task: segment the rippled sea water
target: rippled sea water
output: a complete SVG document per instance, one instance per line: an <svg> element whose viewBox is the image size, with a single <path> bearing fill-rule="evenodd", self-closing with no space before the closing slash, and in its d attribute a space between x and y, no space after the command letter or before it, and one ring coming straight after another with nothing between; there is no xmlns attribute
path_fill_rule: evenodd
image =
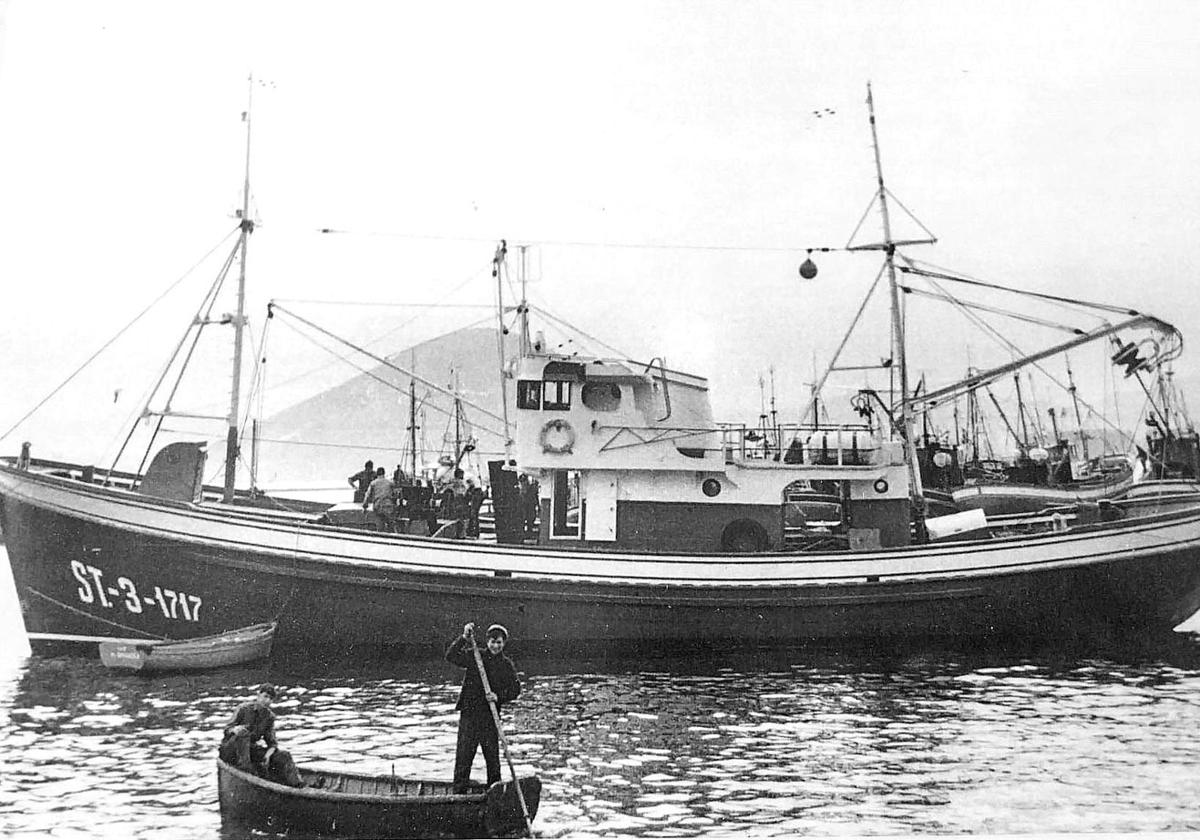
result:
<svg viewBox="0 0 1200 840"><path fill-rule="evenodd" d="M862 834L1112 832L1199 830L1200 639L1190 633L1111 651L963 651L947 648L847 652L805 648L635 660L539 661L523 658L518 639L509 650L525 675L522 697L504 715L517 767L538 773L545 786L536 824L541 836L670 837ZM214 758L222 724L257 683L270 679L283 690L276 708L281 741L301 763L351 766L369 772L448 778L452 770L459 671L441 662L378 663L313 674L297 662L203 674L149 677L113 674L89 656L14 658L0 669L0 834L65 837L232 838L252 836L244 826L222 823L217 804Z"/></svg>

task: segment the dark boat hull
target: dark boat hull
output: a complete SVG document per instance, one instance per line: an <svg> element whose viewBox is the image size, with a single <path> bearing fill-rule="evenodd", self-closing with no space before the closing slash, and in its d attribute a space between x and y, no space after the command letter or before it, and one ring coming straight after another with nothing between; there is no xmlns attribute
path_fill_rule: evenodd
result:
<svg viewBox="0 0 1200 840"><path fill-rule="evenodd" d="M1171 629L1200 608L1200 508L1083 528L1063 534L852 553L738 556L632 555L516 547L344 532L251 514L148 499L0 468L3 521L14 578L30 640L189 637L278 619L275 648L340 659L407 644L437 649L461 619L502 621L522 643L553 647L576 644L759 643L901 637L1041 638Z"/></svg>
<svg viewBox="0 0 1200 840"><path fill-rule="evenodd" d="M313 833L325 836L379 838L487 837L524 835L525 820L514 784L501 782L486 790L479 784L466 794L451 794L449 782L415 780L328 771L307 767L298 767L306 788L291 788L239 770L217 760L219 803L223 819L276 831ZM535 776L519 780L531 821L539 808L541 783Z"/></svg>

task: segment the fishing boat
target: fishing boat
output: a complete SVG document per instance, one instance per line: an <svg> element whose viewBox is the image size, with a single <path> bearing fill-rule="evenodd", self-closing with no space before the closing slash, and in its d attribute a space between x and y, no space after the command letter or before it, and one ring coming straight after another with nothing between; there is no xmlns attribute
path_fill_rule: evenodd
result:
<svg viewBox="0 0 1200 840"><path fill-rule="evenodd" d="M289 787L236 768L217 759L219 805L223 819L250 825L266 826L273 830L338 837L407 838L525 836L527 825L515 784L511 781L497 782L489 787L476 783L465 793L453 794L451 782L401 778L391 775L370 775L298 766L304 788ZM540 801L541 783L537 777L522 777L518 781L530 822L536 817Z"/></svg>
<svg viewBox="0 0 1200 840"><path fill-rule="evenodd" d="M1134 486L1132 469L1126 468L1115 476L1100 476L1093 480L1066 483L1061 485L1043 485L1020 482L982 482L969 484L953 491L950 498L959 510L978 508L990 515L1001 515L1036 512L1051 507L1084 503L1093 503L1122 496Z"/></svg>
<svg viewBox="0 0 1200 840"><path fill-rule="evenodd" d="M116 640L101 642L98 647L101 660L105 666L116 669L147 672L207 670L222 667L252 663L269 657L276 626L274 621L207 636L179 641L165 640L136 641L130 640Z"/></svg>
<svg viewBox="0 0 1200 840"><path fill-rule="evenodd" d="M1035 512L1054 507L1094 503L1121 495L1136 482L1131 458L1117 456L1089 458L1088 436L1079 428L1079 446L1075 446L1059 429L1058 415L1053 407L1047 410L1052 427L1052 444L1046 441L1040 425L1030 415L1022 395L1021 375L1013 374L1017 421L1009 419L991 388L983 387L1006 431L1016 445L1016 454L1009 461L980 455L982 417L976 388L967 393L967 409L974 452L956 476L959 480L946 488L952 504L959 510L980 509L990 516L1008 516ZM1081 426L1081 403L1068 359L1066 391L1073 402L1076 423Z"/></svg>
<svg viewBox="0 0 1200 840"><path fill-rule="evenodd" d="M157 453L146 470L124 475L68 463L44 469L27 451L0 464L3 531L31 644L131 636L182 638L206 636L255 622L279 621L279 643L310 658L346 658L406 646L441 651L449 616L488 616L530 648L777 644L954 637L984 644L1013 638L1046 640L1169 631L1200 609L1200 507L1184 504L1167 511L1080 504L1064 514L991 522L982 511L935 515L923 490L915 453L917 417L1025 366L1095 341L1122 339L1142 371L1168 365L1182 350L1178 331L1165 321L1123 306L1070 301L1102 316L1101 324L1073 330L1066 341L916 395L908 385L900 277L972 282L901 259L899 247L936 239L901 240L891 232L872 101L868 95L883 239L844 250L880 252L893 323L887 373L897 379L897 399L867 389L854 398L854 422L779 424L770 458L752 442L756 427L714 420L706 378L668 367L663 361L554 352L530 325L531 305L502 306L508 247L502 242L493 257L501 325L519 335L516 358L501 358L504 422L511 444L505 458L488 462L496 541L447 539L443 529L393 532L349 527L317 512L235 489L242 419L236 387L231 394L223 489L204 486L205 445L179 441ZM538 532L531 540L520 526L518 474L537 480ZM272 317L329 332L275 302ZM821 488L806 514L796 488ZM238 246L243 256L253 226L243 215ZM240 310L229 320L236 331L244 321ZM375 363L409 374L387 359ZM841 365L835 353L826 377Z"/></svg>

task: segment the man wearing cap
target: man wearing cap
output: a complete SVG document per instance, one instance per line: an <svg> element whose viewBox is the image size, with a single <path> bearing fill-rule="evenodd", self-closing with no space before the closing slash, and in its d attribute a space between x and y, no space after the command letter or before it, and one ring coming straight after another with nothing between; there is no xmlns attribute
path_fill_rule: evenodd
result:
<svg viewBox="0 0 1200 840"><path fill-rule="evenodd" d="M224 729L224 736L219 749L219 756L221 760L239 769L295 787L304 786L289 752L278 749L274 728L275 716L269 707L278 695L275 686L264 684L256 689L254 699L240 706Z"/></svg>
<svg viewBox="0 0 1200 840"><path fill-rule="evenodd" d="M486 766L488 786L500 780L499 736L488 702L495 703L497 714L504 703L512 701L519 695L520 687L514 663L503 652L508 636L506 628L498 624L491 625L486 632L486 647L480 653L491 692L485 692L472 648L475 624L469 623L464 626L462 634L449 645L445 659L452 664L466 670L456 707L460 712L453 783L454 793L466 792L476 751L482 749Z"/></svg>

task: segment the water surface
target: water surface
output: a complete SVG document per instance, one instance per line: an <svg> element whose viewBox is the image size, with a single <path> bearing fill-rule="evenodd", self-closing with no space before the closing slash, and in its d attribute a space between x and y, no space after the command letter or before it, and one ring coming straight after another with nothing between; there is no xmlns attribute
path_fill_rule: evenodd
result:
<svg viewBox="0 0 1200 840"><path fill-rule="evenodd" d="M1116 649L975 651L946 648L842 651L806 648L631 660L543 661L522 657L519 639L510 650L525 674L522 698L505 712L516 765L543 778L543 805L536 824L542 836L673 837L859 834L1109 832L1200 830L1200 775L1195 744L1200 727L1200 640L1182 633ZM193 675L147 677L112 673L88 656L26 658L9 654L0 664L0 834L61 837L232 838L251 836L244 826L222 823L217 804L214 758L223 723L259 682L271 679L283 692L276 705L281 741L300 761L408 776L449 778L457 720L453 708L460 672L441 662L386 662L308 674L303 661ZM11 610L4 618L8 641L16 639Z"/></svg>

